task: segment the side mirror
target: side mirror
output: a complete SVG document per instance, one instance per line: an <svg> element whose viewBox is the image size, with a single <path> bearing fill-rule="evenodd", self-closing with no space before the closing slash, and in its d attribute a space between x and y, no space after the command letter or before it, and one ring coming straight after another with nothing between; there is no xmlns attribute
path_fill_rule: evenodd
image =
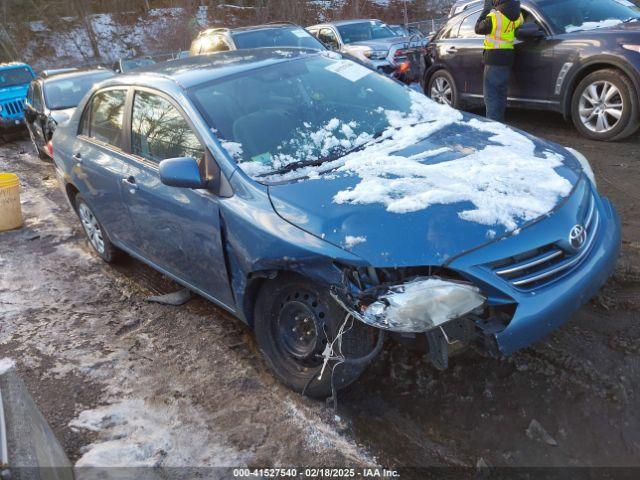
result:
<svg viewBox="0 0 640 480"><path fill-rule="evenodd" d="M199 189L207 187L207 182L201 178L198 162L193 158L189 157L169 159L162 161L159 165L159 170L161 182L165 185L175 187L182 188Z"/></svg>
<svg viewBox="0 0 640 480"><path fill-rule="evenodd" d="M526 23L519 28L516 33L517 38L522 41L531 40L540 40L546 38L546 34L544 30L539 26L535 23Z"/></svg>

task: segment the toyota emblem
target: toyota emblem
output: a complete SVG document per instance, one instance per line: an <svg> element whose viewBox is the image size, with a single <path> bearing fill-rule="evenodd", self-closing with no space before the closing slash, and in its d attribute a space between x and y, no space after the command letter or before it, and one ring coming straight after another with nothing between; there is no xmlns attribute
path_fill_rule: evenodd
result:
<svg viewBox="0 0 640 480"><path fill-rule="evenodd" d="M583 247L586 242L587 238L587 232L584 226L580 225L575 225L572 229L569 235L569 242L572 248L573 248L577 251Z"/></svg>

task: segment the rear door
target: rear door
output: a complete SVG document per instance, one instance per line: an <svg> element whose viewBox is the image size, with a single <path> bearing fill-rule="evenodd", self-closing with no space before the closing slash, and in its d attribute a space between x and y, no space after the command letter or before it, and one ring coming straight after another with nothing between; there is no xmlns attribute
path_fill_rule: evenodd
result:
<svg viewBox="0 0 640 480"><path fill-rule="evenodd" d="M133 98L130 130L131 146L126 171L122 178L122 192L131 219L134 235L134 247L136 252L157 266L227 306L233 305L233 299L229 285L223 251L220 224L218 197L210 191L171 187L161 184L159 173L159 164L162 160L179 157L192 157L199 161L202 175L206 176L215 171L214 161L182 111L172 99L152 90L140 89L135 91Z"/></svg>
<svg viewBox="0 0 640 480"><path fill-rule="evenodd" d="M73 144L72 159L72 176L75 184L79 189L106 230L111 240L117 243L127 243L130 233L127 212L120 194L120 184L124 170L126 155L123 150L125 113L128 100L128 88L109 88L96 93L88 103L83 113L78 134Z"/></svg>
<svg viewBox="0 0 640 480"><path fill-rule="evenodd" d="M462 18L458 18L453 20L440 31L431 48L436 49L433 53L436 63L450 72L454 78L459 95L469 91L469 84L472 79L467 78L469 68L464 68L468 60L466 42L458 38L458 33L462 22Z"/></svg>

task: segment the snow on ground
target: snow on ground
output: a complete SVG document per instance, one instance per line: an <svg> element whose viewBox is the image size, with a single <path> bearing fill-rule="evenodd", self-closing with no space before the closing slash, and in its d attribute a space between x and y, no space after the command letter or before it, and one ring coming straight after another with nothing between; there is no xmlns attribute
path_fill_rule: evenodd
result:
<svg viewBox="0 0 640 480"><path fill-rule="evenodd" d="M10 358L4 358L0 360L0 375L1 375L14 368L16 364L14 360Z"/></svg>
<svg viewBox="0 0 640 480"><path fill-rule="evenodd" d="M616 26L622 23L622 20L618 19L607 19L602 21L594 22L586 22L578 26L574 25L569 25L565 27L565 32L568 33L579 31L595 30L596 29L612 27Z"/></svg>
<svg viewBox="0 0 640 480"><path fill-rule="evenodd" d="M84 456L77 462L76 467L104 466L115 467L230 467L246 464L249 455L240 453L229 447L225 446L223 441L212 434L203 421L197 422L203 416L195 409L190 409L186 412L181 412L175 405L151 404L139 398L132 398L118 401L109 405L81 412L77 419L73 420L69 425L73 428L100 432L101 438L99 442L86 446Z"/></svg>

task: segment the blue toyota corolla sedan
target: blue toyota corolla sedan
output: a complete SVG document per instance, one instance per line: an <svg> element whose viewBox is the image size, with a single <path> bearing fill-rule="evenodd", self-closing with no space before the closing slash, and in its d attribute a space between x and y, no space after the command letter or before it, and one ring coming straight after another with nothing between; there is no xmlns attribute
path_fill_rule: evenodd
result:
<svg viewBox="0 0 640 480"><path fill-rule="evenodd" d="M108 263L124 251L234 314L253 328L263 354L278 378L293 389L321 397L356 380L388 337L422 346L435 368L446 369L450 356L470 345L501 358L533 343L564 323L599 290L614 268L620 245L619 217L608 200L600 196L588 160L579 153L504 126L439 105L389 79L333 53L281 48L218 53L153 66L149 70L106 80L89 92L70 121L56 131L53 141L55 166L62 186L96 252Z"/></svg>

